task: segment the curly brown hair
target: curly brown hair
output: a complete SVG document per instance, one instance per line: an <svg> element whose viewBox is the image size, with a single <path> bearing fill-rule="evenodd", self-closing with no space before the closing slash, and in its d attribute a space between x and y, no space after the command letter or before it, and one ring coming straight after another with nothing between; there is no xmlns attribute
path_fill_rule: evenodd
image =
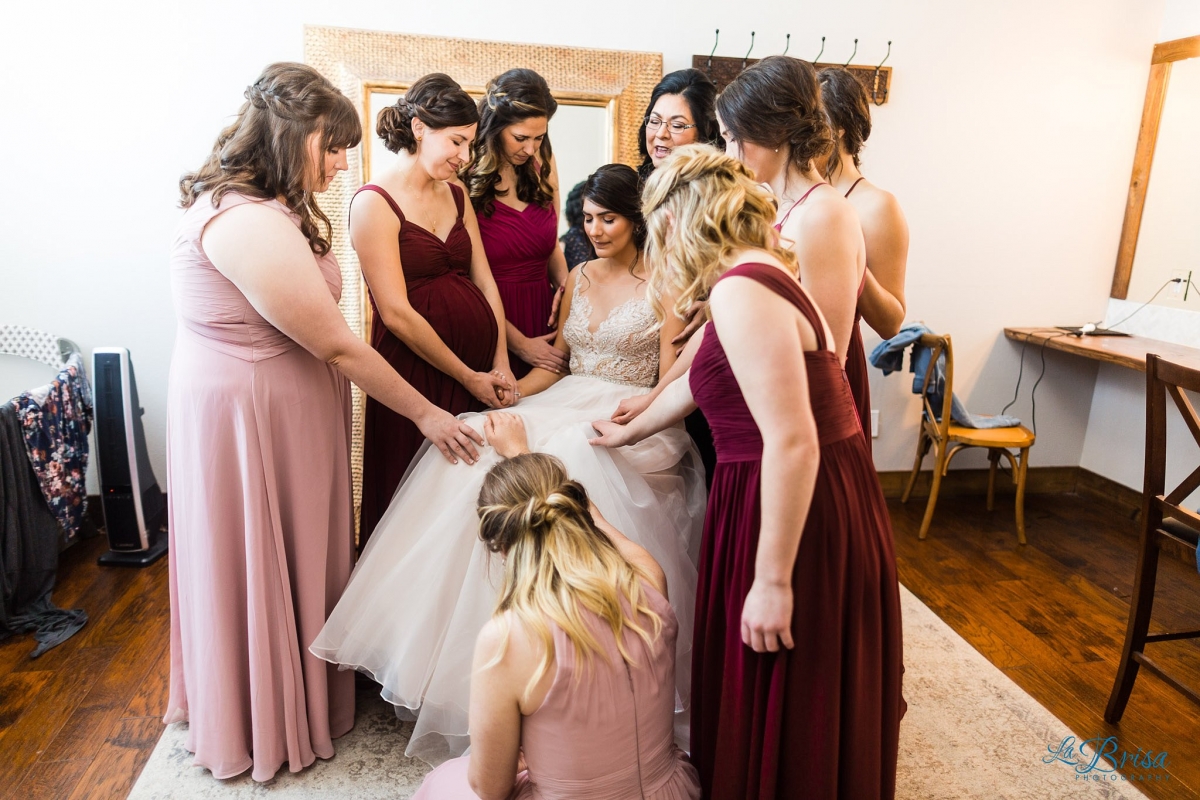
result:
<svg viewBox="0 0 1200 800"><path fill-rule="evenodd" d="M859 153L871 132L870 102L865 85L843 67L828 67L818 73L822 103L832 128L842 131L840 143L851 157L856 167L860 165ZM839 148L834 147L826 169L827 176L833 174L840 162Z"/></svg>
<svg viewBox="0 0 1200 800"><path fill-rule="evenodd" d="M228 191L259 199L281 198L286 206L300 218L300 228L313 252L321 257L330 251L331 226L327 216L321 210L310 187L323 165L311 163L307 141L312 134L320 133L322 154L333 147L352 148L362 140L361 124L353 104L331 82L311 67L300 63L282 62L269 65L244 94L246 100L233 123L221 131L207 160L198 170L184 174L180 181L181 207L190 208L201 195L210 192L214 207Z"/></svg>
<svg viewBox="0 0 1200 800"><path fill-rule="evenodd" d="M475 145L475 159L460 174L460 178L467 184L471 201L477 213L488 216L493 213L503 155L502 133L508 126L527 119L544 117L549 121L557 110L557 104L545 79L533 70L520 68L510 70L489 81L484 96L479 102L480 125ZM546 206L553 202L553 188L550 182L552 151L549 134L543 139L537 158L516 167L516 195L522 202Z"/></svg>
<svg viewBox="0 0 1200 800"><path fill-rule="evenodd" d="M412 119L417 118L430 128L435 130L473 125L479 122L479 114L475 103L459 84L446 74L432 73L417 80L395 103L380 110L376 123L377 134L389 151L397 154L402 150L412 153L416 153L417 143L412 127Z"/></svg>

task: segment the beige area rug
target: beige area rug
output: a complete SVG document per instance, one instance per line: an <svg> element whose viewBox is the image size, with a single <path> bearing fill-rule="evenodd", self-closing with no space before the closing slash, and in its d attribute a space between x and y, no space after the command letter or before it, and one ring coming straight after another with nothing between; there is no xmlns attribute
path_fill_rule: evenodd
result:
<svg viewBox="0 0 1200 800"><path fill-rule="evenodd" d="M905 646L905 694L910 706L902 724L897 797L909 800L962 800L967 797L994 800L1044 800L1082 797L1109 800L1143 797L1134 784L1097 771L1078 777L1074 768L1060 761L1044 762L1050 750L1072 735L1080 742L1093 734L1078 737L956 634L902 586ZM129 797L138 800L174 798L324 798L409 798L429 767L403 755L411 724L397 721L390 706L373 694L360 693L356 728L336 743L338 755L295 774L282 771L272 783L257 784L247 775L218 782L205 770L191 766L191 756L184 748L186 725L168 726Z"/></svg>

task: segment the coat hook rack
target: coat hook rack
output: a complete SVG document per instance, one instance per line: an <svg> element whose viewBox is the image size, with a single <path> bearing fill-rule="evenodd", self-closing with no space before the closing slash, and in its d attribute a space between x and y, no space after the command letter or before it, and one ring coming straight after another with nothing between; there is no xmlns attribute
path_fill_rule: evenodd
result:
<svg viewBox="0 0 1200 800"><path fill-rule="evenodd" d="M705 69L706 73L711 77L712 60L719 41L719 27L715 32L714 44L712 50L709 55Z"/></svg>
<svg viewBox="0 0 1200 800"><path fill-rule="evenodd" d="M747 52L742 61L742 69L744 70L747 65L747 63L750 54L753 49L756 32L752 31L751 34L751 39L750 46Z"/></svg>
<svg viewBox="0 0 1200 800"><path fill-rule="evenodd" d="M854 49L851 55L846 62L842 66L844 68L849 67L850 63L853 59L856 54L859 39L855 38L854 41Z"/></svg>
<svg viewBox="0 0 1200 800"><path fill-rule="evenodd" d="M877 64L851 64L857 54L860 39L854 39L854 47L849 59L844 63L840 61L831 63L820 62L828 39L822 35L820 49L811 63L817 69L830 68L845 69L858 79L874 104L882 105L888 102L890 95L891 75L892 67L886 65L889 60L892 41L888 40L886 56ZM706 55L702 54L692 56L692 67L704 72L720 90L729 84L745 69L759 59L751 57L756 41L756 32L751 32L750 46L743 57L716 56L720 30L716 28L712 51ZM785 39L784 56L790 51L791 36L788 32Z"/></svg>
<svg viewBox="0 0 1200 800"><path fill-rule="evenodd" d="M880 71L890 56L890 52L892 41L889 40L886 54L884 58L875 69L872 85L871 93L873 102L878 106L882 105L883 101L879 98L878 94L880 79Z"/></svg>

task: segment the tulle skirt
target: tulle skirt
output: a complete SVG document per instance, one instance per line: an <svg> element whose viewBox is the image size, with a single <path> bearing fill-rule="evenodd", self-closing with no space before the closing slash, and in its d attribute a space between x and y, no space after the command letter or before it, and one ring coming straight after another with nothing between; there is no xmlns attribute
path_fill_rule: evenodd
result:
<svg viewBox="0 0 1200 800"><path fill-rule="evenodd" d="M481 448L478 463L452 465L427 443L416 457L365 549L336 608L310 648L320 658L367 673L382 686L381 694L404 717L417 719L406 753L434 764L463 753L469 744L467 708L475 637L493 613L502 570L477 537L476 501L487 471L501 459L491 447ZM622 399L650 391L586 376L567 376L550 388L505 411L523 417L532 450L558 456L611 524L648 550L665 571L670 601L679 622L677 649L677 739L686 745L692 636L697 578L696 564L706 500L703 469L696 448L680 424L630 447L611 450L590 445L592 421L609 417ZM484 414L462 414L476 430L482 430Z"/></svg>

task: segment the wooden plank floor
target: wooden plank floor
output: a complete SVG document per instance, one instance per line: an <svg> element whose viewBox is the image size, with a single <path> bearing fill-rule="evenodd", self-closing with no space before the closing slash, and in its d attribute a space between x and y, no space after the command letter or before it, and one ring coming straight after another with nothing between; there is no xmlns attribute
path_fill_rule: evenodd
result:
<svg viewBox="0 0 1200 800"><path fill-rule="evenodd" d="M889 500L895 534L900 581L974 647L1063 722L1083 738L1115 736L1123 750L1166 752L1167 780L1135 784L1150 797L1200 799L1200 710L1145 670L1139 675L1124 717L1118 725L1105 724L1103 716L1123 644L1136 559L1137 527L1122 507L1080 495L1031 495L1027 500L1027 547L1017 545L1011 498L998 498L996 511L987 513L983 497L941 498L926 542L916 539L926 500L914 497L906 506ZM1152 630L1194 630L1200 627L1200 581L1195 566L1164 555L1161 562ZM1152 644L1152 655L1192 686L1200 686L1200 643L1193 641ZM1029 753L1029 769L1070 769L1065 764L1042 764L1043 753Z"/></svg>
<svg viewBox="0 0 1200 800"><path fill-rule="evenodd" d="M1168 752L1168 781L1138 784L1151 798L1200 798L1200 711L1147 673L1140 676L1123 722L1109 727L1102 719L1126 625L1136 542L1135 527L1119 507L1076 495L1033 495L1028 500L1029 546L1018 547L1012 525L1011 499L999 498L995 513L986 512L982 497L942 498L929 539L916 541L924 500L915 497L907 506L891 501L901 581L979 651L1068 726L1084 736L1117 735L1123 748ZM92 619L82 632L37 660L29 660L32 637L16 637L0 645L0 795L23 798L124 798L160 736L167 692L168 648L168 596L166 560L142 571L97 567L94 558L106 548L99 537L76 546L64 556L54 600L61 607L84 607ZM1200 585L1194 568L1165 558L1155 619L1164 626L1198 627ZM1163 660L1200 686L1200 647L1193 643L1157 644ZM1029 769L1069 769L1062 764L1043 765L1040 753L1030 753Z"/></svg>

